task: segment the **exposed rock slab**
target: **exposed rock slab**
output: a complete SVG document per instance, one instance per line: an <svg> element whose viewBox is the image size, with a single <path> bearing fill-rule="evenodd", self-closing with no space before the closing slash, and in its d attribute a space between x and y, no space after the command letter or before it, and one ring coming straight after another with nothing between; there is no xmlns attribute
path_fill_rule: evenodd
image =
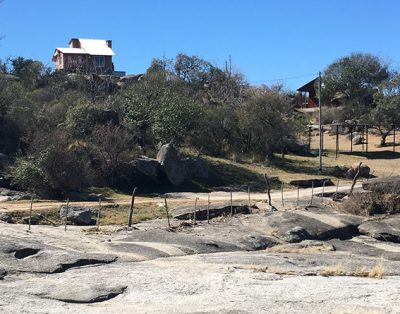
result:
<svg viewBox="0 0 400 314"><path fill-rule="evenodd" d="M287 242L300 242L304 240L328 240L333 238L348 239L357 234L358 234L358 226L363 220L363 218L356 216L335 214L332 212L328 213L326 212L296 211L288 211L286 212L278 212L270 213L266 221L267 227L279 238Z"/></svg>
<svg viewBox="0 0 400 314"><path fill-rule="evenodd" d="M60 301L68 303L94 303L103 302L114 298L119 295L124 293L127 287L123 285L116 285L110 286L106 283L102 284L92 284L88 283L76 285L72 285L67 283L62 284L64 285L47 285L46 290L36 294L38 296L42 298L46 298Z"/></svg>
<svg viewBox="0 0 400 314"><path fill-rule="evenodd" d="M361 224L358 228L360 233L370 236L379 240L400 243L400 215L396 215L396 216L379 220L373 220L367 221Z"/></svg>

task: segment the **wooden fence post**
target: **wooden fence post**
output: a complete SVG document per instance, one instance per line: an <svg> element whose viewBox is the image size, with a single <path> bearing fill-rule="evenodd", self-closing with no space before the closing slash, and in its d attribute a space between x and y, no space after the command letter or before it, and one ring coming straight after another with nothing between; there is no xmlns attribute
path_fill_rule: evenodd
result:
<svg viewBox="0 0 400 314"><path fill-rule="evenodd" d="M197 200L200 198L196 197L195 200L194 210L193 217L193 225L196 225L196 220L197 204Z"/></svg>
<svg viewBox="0 0 400 314"><path fill-rule="evenodd" d="M128 227L131 227L132 223L133 210L134 208L135 195L137 188L138 187L135 187L132 193L130 208L128 220Z"/></svg>
<svg viewBox="0 0 400 314"><path fill-rule="evenodd" d="M281 187L281 195L282 205L284 208L284 182L282 182Z"/></svg>
<svg viewBox="0 0 400 314"><path fill-rule="evenodd" d="M311 200L310 205L313 205L313 201L314 187L314 182L312 179L312 185L311 196Z"/></svg>
<svg viewBox="0 0 400 314"><path fill-rule="evenodd" d="M171 227L170 222L169 211L167 203L167 198L165 194L164 196L164 200L165 208L167 216L168 229L172 228Z"/></svg>
<svg viewBox="0 0 400 314"><path fill-rule="evenodd" d="M230 204L231 216L233 216L233 202L232 191L230 191Z"/></svg>
<svg viewBox="0 0 400 314"><path fill-rule="evenodd" d="M356 181L359 175L362 163L361 161L358 166L357 172L356 173L353 179L349 194L349 196L352 195L354 187L356 183Z"/></svg>
<svg viewBox="0 0 400 314"><path fill-rule="evenodd" d="M251 207L251 201L250 188L250 184L248 187L248 201L249 211Z"/></svg>
<svg viewBox="0 0 400 314"><path fill-rule="evenodd" d="M210 194L208 194L207 210L207 222L209 225L210 221L209 213L210 207Z"/></svg>
<svg viewBox="0 0 400 314"><path fill-rule="evenodd" d="M268 205L272 207L272 204L270 192L270 185L267 174L265 173L264 172L264 177L267 187L268 204Z"/></svg>
<svg viewBox="0 0 400 314"><path fill-rule="evenodd" d="M97 229L99 232L100 224L100 220L101 204L101 198L99 198L98 212L97 215Z"/></svg>
<svg viewBox="0 0 400 314"><path fill-rule="evenodd" d="M64 231L68 230L67 229L67 223L69 208L69 198L67 198L66 207L65 220Z"/></svg>
<svg viewBox="0 0 400 314"><path fill-rule="evenodd" d="M28 229L30 232L31 228L31 222L32 216L33 200L33 196L31 196L30 208L29 217L29 225Z"/></svg>

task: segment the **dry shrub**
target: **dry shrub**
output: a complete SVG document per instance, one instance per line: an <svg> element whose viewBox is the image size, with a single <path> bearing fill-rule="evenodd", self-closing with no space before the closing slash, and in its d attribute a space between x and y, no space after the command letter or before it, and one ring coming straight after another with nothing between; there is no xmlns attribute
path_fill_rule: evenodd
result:
<svg viewBox="0 0 400 314"><path fill-rule="evenodd" d="M371 216L377 214L387 214L391 215L393 214L400 213L400 195L393 193L363 192L365 193L354 193L339 206L339 210L346 213L362 216Z"/></svg>
<svg viewBox="0 0 400 314"><path fill-rule="evenodd" d="M339 264L331 266L327 266L319 273L323 276L344 276L347 274L342 264Z"/></svg>
<svg viewBox="0 0 400 314"><path fill-rule="evenodd" d="M349 271L344 268L342 264L338 264L333 266L327 266L320 271L320 275L325 276L345 276L362 277L382 279L384 276L385 271L384 270L383 259L381 258L379 262L373 266L370 270L364 266L358 268L354 271Z"/></svg>

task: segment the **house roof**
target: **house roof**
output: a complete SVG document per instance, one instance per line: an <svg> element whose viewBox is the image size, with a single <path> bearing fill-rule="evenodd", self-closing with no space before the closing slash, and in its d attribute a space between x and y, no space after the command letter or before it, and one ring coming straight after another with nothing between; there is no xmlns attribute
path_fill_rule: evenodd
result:
<svg viewBox="0 0 400 314"><path fill-rule="evenodd" d="M297 91L304 92L309 92L311 89L311 91L315 90L315 81L319 78L316 78L312 80L305 84L299 88L298 87Z"/></svg>
<svg viewBox="0 0 400 314"><path fill-rule="evenodd" d="M70 54L88 54L85 50L78 48L61 48L57 47L56 50L57 52L57 50L63 53Z"/></svg>
<svg viewBox="0 0 400 314"><path fill-rule="evenodd" d="M80 44L80 48L73 48L69 47L67 48L63 48L57 47L53 55L53 61L57 54L57 51L67 54L80 54L93 55L112 56L116 54L113 51L107 44L107 40L89 39L78 39Z"/></svg>
<svg viewBox="0 0 400 314"><path fill-rule="evenodd" d="M89 39L78 39L80 43L81 48L89 54L92 55L100 55L111 56L115 55L112 49L107 46L107 41L105 40Z"/></svg>

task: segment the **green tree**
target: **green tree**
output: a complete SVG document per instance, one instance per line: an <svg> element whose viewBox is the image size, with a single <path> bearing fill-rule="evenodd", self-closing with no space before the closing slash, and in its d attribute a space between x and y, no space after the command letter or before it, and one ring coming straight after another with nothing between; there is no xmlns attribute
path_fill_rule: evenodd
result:
<svg viewBox="0 0 400 314"><path fill-rule="evenodd" d="M256 155L262 155L267 159L271 159L274 152L284 152L288 141L294 139L301 131L305 129L304 121L298 117L293 109L289 95L279 90L264 87L255 92L254 96L244 103L241 107L239 113L240 121L239 119L242 138L242 150L248 153L252 153Z"/></svg>
<svg viewBox="0 0 400 314"><path fill-rule="evenodd" d="M386 146L386 138L395 127L400 125L400 75L396 74L392 79L384 81L380 84L374 95L374 103L375 107L371 110L371 112L364 117L367 122L374 125L381 135L381 146Z"/></svg>
<svg viewBox="0 0 400 314"><path fill-rule="evenodd" d="M330 103L335 99L340 99L340 104L344 106L343 114L342 118L347 119L359 118L365 113L372 109L373 103L373 95L376 89L381 82L389 78L390 72L387 64L377 57L373 55L364 53L352 53L351 55L340 58L334 62L324 71L323 78L324 87L322 97L324 103Z"/></svg>

